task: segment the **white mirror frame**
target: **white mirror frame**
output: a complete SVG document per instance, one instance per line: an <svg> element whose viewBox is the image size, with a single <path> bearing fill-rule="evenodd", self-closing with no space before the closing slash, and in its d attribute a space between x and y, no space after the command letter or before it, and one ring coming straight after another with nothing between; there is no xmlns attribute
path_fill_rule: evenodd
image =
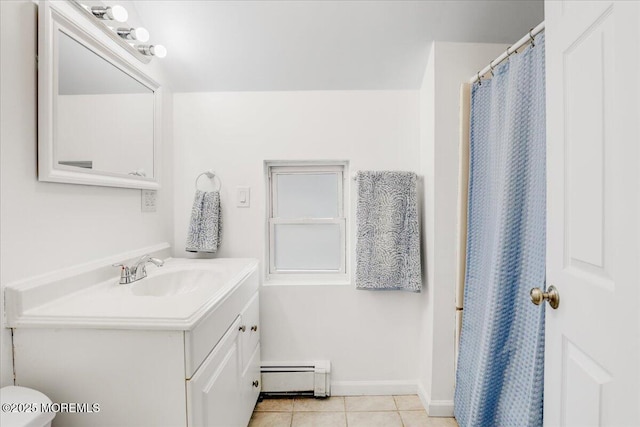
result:
<svg viewBox="0 0 640 427"><path fill-rule="evenodd" d="M127 52L107 36L67 1L54 1L44 0L39 2L38 74L38 181L156 190L160 187L161 138L162 98L162 89L159 84L145 74L125 58ZM89 170L72 170L79 169L56 164L56 147L54 139L56 118L55 99L58 78L57 55L58 31L62 31L125 73L149 88L154 94L154 110L153 177L137 177L103 171Z"/></svg>

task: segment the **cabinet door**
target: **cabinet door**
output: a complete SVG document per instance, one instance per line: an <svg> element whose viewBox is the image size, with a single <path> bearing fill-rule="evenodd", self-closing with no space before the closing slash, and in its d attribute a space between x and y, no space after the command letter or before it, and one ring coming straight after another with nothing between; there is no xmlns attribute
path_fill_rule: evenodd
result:
<svg viewBox="0 0 640 427"><path fill-rule="evenodd" d="M241 314L241 325L246 327L241 334L241 336L242 369L246 371L246 369L259 341L261 328L259 326L259 301L258 292L256 292L247 305L246 305Z"/></svg>
<svg viewBox="0 0 640 427"><path fill-rule="evenodd" d="M260 345L258 344L255 348L252 354L240 381L241 403L241 425L247 425L251 416L261 390L260 356Z"/></svg>
<svg viewBox="0 0 640 427"><path fill-rule="evenodd" d="M240 318L237 318L220 342L214 349L191 379L187 381L188 423L189 427L227 427L244 426L241 415L244 409L240 398L241 394L239 380L241 374L239 344L239 336Z"/></svg>

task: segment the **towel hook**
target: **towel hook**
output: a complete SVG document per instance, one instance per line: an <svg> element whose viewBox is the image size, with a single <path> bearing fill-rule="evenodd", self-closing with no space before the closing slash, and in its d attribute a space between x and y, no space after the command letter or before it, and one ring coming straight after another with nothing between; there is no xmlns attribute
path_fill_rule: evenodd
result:
<svg viewBox="0 0 640 427"><path fill-rule="evenodd" d="M196 177L195 183L196 191L198 188L198 182L201 177L204 176L208 177L208 178L213 180L213 179L217 178L218 182L218 188L214 191L220 191L222 187L222 182L218 176L212 170L208 170L204 172L203 172Z"/></svg>

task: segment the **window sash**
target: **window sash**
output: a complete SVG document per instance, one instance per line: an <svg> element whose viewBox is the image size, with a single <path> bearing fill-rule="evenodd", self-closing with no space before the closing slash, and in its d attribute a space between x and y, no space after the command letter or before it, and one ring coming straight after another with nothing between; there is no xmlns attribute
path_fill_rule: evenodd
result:
<svg viewBox="0 0 640 427"><path fill-rule="evenodd" d="M277 206L278 194L278 175L306 175L333 174L337 175L337 190L338 214L336 218L344 218L344 166L340 165L335 165L331 166L310 166L306 167L294 166L271 166L269 170L270 188L270 201L269 218L278 218ZM314 219L329 219L327 218L312 218Z"/></svg>
<svg viewBox="0 0 640 427"><path fill-rule="evenodd" d="M342 275L346 274L346 218L322 219L291 219L269 218L269 274L285 275L296 274ZM315 224L337 224L340 228L340 246L339 250L340 260L340 267L336 270L289 269L277 269L275 262L275 225L313 225Z"/></svg>

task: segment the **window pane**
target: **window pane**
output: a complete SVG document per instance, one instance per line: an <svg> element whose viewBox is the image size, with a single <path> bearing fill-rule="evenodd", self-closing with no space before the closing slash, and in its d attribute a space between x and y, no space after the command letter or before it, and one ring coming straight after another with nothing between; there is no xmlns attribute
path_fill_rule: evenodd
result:
<svg viewBox="0 0 640 427"><path fill-rule="evenodd" d="M276 212L278 218L337 218L339 210L338 201L338 173L299 174L276 174L277 180L277 189Z"/></svg>
<svg viewBox="0 0 640 427"><path fill-rule="evenodd" d="M339 224L276 224L274 228L275 266L277 271L288 270L339 270L341 266L341 233Z"/></svg>

